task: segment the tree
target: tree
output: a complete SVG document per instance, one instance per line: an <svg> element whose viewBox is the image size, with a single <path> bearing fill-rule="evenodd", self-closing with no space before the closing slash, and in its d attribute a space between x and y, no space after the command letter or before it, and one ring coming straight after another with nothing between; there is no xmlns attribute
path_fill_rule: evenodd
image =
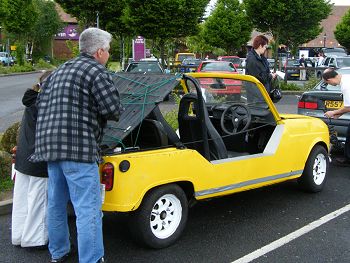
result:
<svg viewBox="0 0 350 263"><path fill-rule="evenodd" d="M342 18L340 22L336 25L336 29L334 32L334 34L338 42L348 50L350 50L350 9Z"/></svg>
<svg viewBox="0 0 350 263"><path fill-rule="evenodd" d="M237 53L237 50L241 48L241 46L246 44L250 38L252 30L252 23L251 23L238 0L219 0L214 10L205 22L204 25L203 36L206 43L215 47L222 48L229 54L233 54Z"/></svg>
<svg viewBox="0 0 350 263"><path fill-rule="evenodd" d="M17 41L16 45L17 47L17 59L18 63L22 65L24 62L23 54L24 56L24 47L25 41L28 36L28 32L31 32L37 18L37 13L34 6L33 2L30 0L3 0L4 2L5 18L3 23L7 31L12 33L16 35Z"/></svg>
<svg viewBox="0 0 350 263"><path fill-rule="evenodd" d="M331 11L331 5L328 0L295 0L291 1L279 0L267 0L263 1L259 0L243 0L247 14L258 31L271 33L276 43L276 50L280 42L281 43L296 47L313 39L319 35L322 30L320 23L323 19L327 18ZM277 49L274 53L277 54Z"/></svg>
<svg viewBox="0 0 350 263"><path fill-rule="evenodd" d="M153 39L159 43L160 51L163 65L164 67L164 48L167 41L172 41L172 39L194 35L198 32L198 25L202 18L209 0L189 0L185 1L181 0L147 0L143 1L135 0L129 0L123 16L126 24L133 29L135 33L149 39Z"/></svg>
<svg viewBox="0 0 350 263"><path fill-rule="evenodd" d="M64 25L60 19L60 18L55 7L55 3L51 1L41 0L34 0L34 4L37 12L38 13L38 17L33 27L33 29L30 35L30 39L32 40L34 48L33 55L38 57L50 54L49 51L52 47L52 39L55 34L59 32L59 31Z"/></svg>

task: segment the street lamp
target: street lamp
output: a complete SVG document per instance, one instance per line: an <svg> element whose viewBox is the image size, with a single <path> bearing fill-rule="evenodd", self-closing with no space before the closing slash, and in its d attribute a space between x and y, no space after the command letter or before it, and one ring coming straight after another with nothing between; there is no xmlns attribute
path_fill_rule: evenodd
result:
<svg viewBox="0 0 350 263"><path fill-rule="evenodd" d="M325 32L323 36L323 42L325 48L326 46L326 40L327 36Z"/></svg>
<svg viewBox="0 0 350 263"><path fill-rule="evenodd" d="M0 45L2 51L2 28L0 25Z"/></svg>

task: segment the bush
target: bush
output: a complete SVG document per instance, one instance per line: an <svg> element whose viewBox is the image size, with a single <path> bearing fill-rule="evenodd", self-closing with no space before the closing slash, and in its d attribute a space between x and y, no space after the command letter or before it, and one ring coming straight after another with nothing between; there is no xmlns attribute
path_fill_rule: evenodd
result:
<svg viewBox="0 0 350 263"><path fill-rule="evenodd" d="M20 123L21 122L16 122L6 130L1 139L1 146L3 150L9 153L11 153L12 148L17 145L17 136L19 131Z"/></svg>
<svg viewBox="0 0 350 263"><path fill-rule="evenodd" d="M10 153L4 151L0 151L0 185L3 186L3 182L6 181L8 181L11 177L11 170L12 164L11 160L12 158ZM1 191L3 188L4 187L1 187Z"/></svg>
<svg viewBox="0 0 350 263"><path fill-rule="evenodd" d="M35 69L31 64L27 63L26 63L22 66L16 64L13 66L0 66L0 74L6 74L20 72L26 72L35 71Z"/></svg>
<svg viewBox="0 0 350 263"><path fill-rule="evenodd" d="M42 59L39 59L37 63L35 64L35 68L38 69L53 69L54 67L54 66L47 62Z"/></svg>
<svg viewBox="0 0 350 263"><path fill-rule="evenodd" d="M320 79L315 77L310 77L308 81L305 83L304 84L304 89L306 90L310 90L314 88L320 81Z"/></svg>
<svg viewBox="0 0 350 263"><path fill-rule="evenodd" d="M301 90L301 89L297 84L293 83L289 83L281 82L281 89L284 90Z"/></svg>

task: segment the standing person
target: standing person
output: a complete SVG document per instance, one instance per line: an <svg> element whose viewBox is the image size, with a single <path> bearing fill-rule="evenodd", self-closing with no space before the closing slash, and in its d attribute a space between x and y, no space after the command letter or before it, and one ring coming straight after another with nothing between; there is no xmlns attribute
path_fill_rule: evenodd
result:
<svg viewBox="0 0 350 263"><path fill-rule="evenodd" d="M299 67L301 68L300 71L300 80L306 80L306 62L304 56L304 54L302 54L300 59L299 60Z"/></svg>
<svg viewBox="0 0 350 263"><path fill-rule="evenodd" d="M350 75L345 75L339 74L333 69L326 69L322 76L323 80L328 84L335 86L340 85L343 96L343 108L325 112L325 116L329 118L338 118L344 114L350 112ZM347 129L347 132L343 158L336 158L334 161L340 165L350 166L350 122Z"/></svg>
<svg viewBox="0 0 350 263"><path fill-rule="evenodd" d="M46 246L48 242L47 217L47 188L48 184L47 171L47 166L46 162L32 163L27 159L34 153L35 143L35 136L37 113L36 101L40 87L51 71L46 71L39 79L39 83L33 86L32 89L28 89L24 94L22 101L25 108L20 127L20 130L16 150L15 163L16 175L13 196L12 219L12 244L24 247L41 247Z"/></svg>
<svg viewBox="0 0 350 263"><path fill-rule="evenodd" d="M272 79L276 77L276 73L270 73L269 64L265 56L264 55L267 49L268 39L263 35L259 35L254 38L251 51L249 51L246 61L245 74L247 75L251 75L257 78L264 86L268 93L270 92L271 88L270 84Z"/></svg>
<svg viewBox="0 0 350 263"><path fill-rule="evenodd" d="M324 54L325 53L321 52L317 55L319 55L319 58L317 62L317 67L321 66L324 59Z"/></svg>
<svg viewBox="0 0 350 263"><path fill-rule="evenodd" d="M42 87L42 91L38 99L38 116L36 136L35 153L30 160L37 161L47 161L49 178L48 195L48 219L49 249L51 256L51 262L62 262L70 255L71 249L70 238L67 220L67 203L70 198L75 211L77 231L79 263L88 263L103 262L104 250L102 228L101 195L98 168L99 155L98 144L102 137L103 129L107 119L112 118L118 121L120 105L119 94L112 80L111 76L105 67L109 57L109 50L112 37L110 33L97 28L88 28L81 33L79 40L80 55L60 66L48 79Z"/></svg>

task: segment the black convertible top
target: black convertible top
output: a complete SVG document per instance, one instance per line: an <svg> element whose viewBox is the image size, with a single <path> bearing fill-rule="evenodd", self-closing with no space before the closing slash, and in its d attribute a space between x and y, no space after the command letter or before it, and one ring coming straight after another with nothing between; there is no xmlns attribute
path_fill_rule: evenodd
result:
<svg viewBox="0 0 350 263"><path fill-rule="evenodd" d="M113 73L113 80L119 91L121 99L121 103L124 109L120 117L118 122L112 121L108 121L107 126L104 131L104 134L101 145L105 148L114 149L117 145L122 146L122 140L134 130L158 105L161 102L166 98L179 83L178 76L167 74L140 74L119 72L121 73Z"/></svg>

